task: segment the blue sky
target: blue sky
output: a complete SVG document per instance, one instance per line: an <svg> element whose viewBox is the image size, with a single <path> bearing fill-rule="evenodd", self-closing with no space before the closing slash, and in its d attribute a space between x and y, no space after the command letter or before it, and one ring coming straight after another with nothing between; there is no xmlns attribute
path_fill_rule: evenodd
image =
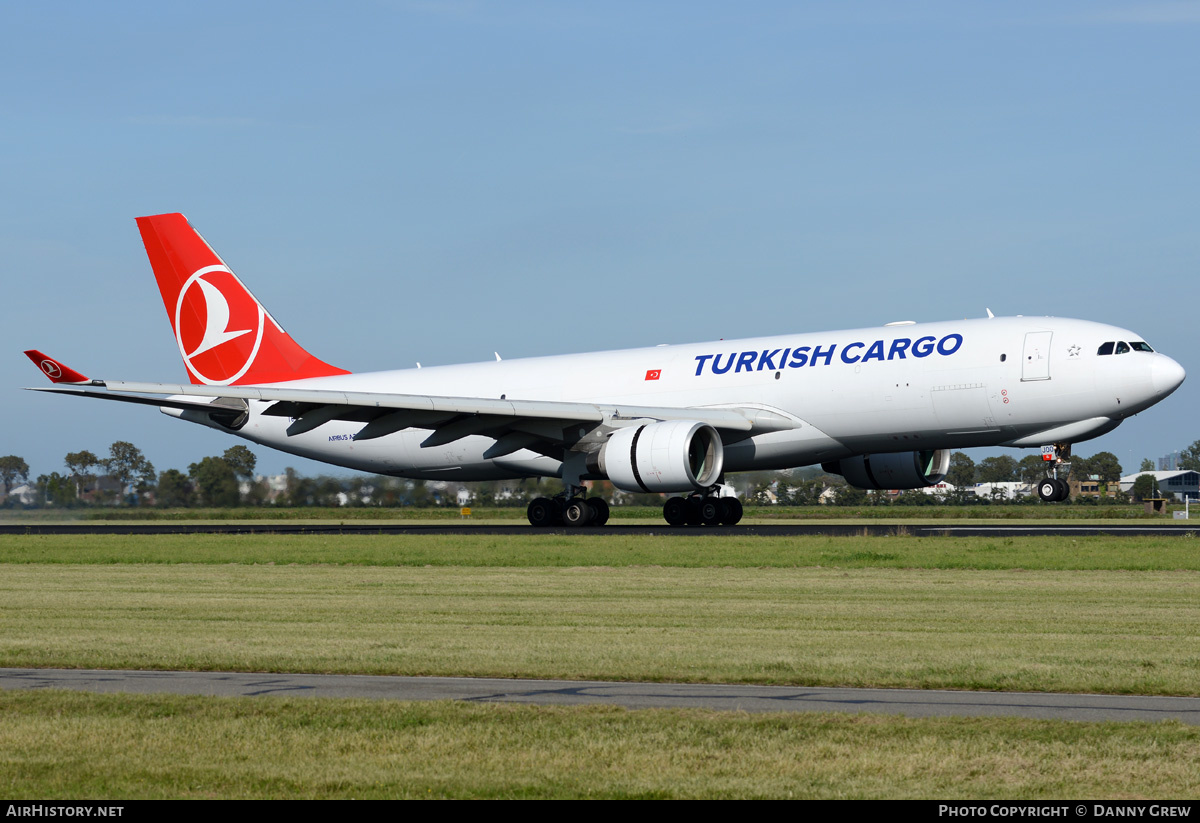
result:
<svg viewBox="0 0 1200 823"><path fill-rule="evenodd" d="M1194 342L1200 215L1200 2L630 3L511 2L167 3L0 3L0 242L6 298L0 313L10 353L0 358L0 453L25 456L34 475L62 469L63 454L130 439L161 469L182 467L239 442L148 410L21 392L41 379L20 351L37 346L94 377L180 381L185 374L133 220L138 215L182 210L301 344L328 361L357 371L558 353L804 331L1001 314L1074 316L1126 326L1181 362L1193 376L1172 398L1078 451L1113 450L1127 468L1200 439L1194 414L1200 377ZM263 470L327 471L319 465L256 447Z"/></svg>

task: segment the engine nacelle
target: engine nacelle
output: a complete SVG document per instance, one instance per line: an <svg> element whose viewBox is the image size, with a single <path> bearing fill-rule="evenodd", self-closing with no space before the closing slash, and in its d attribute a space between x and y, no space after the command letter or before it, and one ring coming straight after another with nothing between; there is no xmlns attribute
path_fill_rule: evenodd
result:
<svg viewBox="0 0 1200 823"><path fill-rule="evenodd" d="M826 470L842 475L850 485L863 489L912 489L935 485L943 479L949 467L951 452L943 449L910 452L863 455L843 459L834 464L822 464Z"/></svg>
<svg viewBox="0 0 1200 823"><path fill-rule="evenodd" d="M635 492L671 492L702 491L717 483L723 468L723 445L718 433L711 425L697 421L671 420L618 429L611 436L597 455L598 469L620 490Z"/></svg>

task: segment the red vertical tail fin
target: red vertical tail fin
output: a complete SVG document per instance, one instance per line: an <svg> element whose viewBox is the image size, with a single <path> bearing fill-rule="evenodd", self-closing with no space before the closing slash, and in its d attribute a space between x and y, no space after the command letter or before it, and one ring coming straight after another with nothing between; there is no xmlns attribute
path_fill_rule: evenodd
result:
<svg viewBox="0 0 1200 823"><path fill-rule="evenodd" d="M193 384L222 385L269 383L349 373L315 358L293 340L180 213L136 218L182 357Z"/></svg>

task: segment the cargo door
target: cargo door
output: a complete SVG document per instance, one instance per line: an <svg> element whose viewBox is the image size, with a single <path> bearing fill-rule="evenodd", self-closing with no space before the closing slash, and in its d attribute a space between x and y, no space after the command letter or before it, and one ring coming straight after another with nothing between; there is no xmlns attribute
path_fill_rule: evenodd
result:
<svg viewBox="0 0 1200 823"><path fill-rule="evenodd" d="M1022 381L1050 380L1050 364L1049 355L1052 335L1051 331L1028 332L1025 337L1022 366Z"/></svg>

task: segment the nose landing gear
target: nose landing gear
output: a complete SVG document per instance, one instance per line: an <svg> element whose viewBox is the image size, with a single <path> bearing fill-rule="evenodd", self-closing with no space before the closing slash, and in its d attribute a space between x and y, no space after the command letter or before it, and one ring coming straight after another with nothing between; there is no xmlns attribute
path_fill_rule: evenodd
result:
<svg viewBox="0 0 1200 823"><path fill-rule="evenodd" d="M1043 447L1043 457L1050 462L1048 475L1037 484L1037 495L1044 502L1060 502L1070 500L1070 491L1067 481L1058 477L1059 469L1063 470L1064 477L1069 475L1070 468L1071 446L1068 442L1051 446Z"/></svg>
<svg viewBox="0 0 1200 823"><path fill-rule="evenodd" d="M1060 502L1069 499L1069 488L1066 482L1055 477L1047 477L1038 483L1037 488L1038 497L1044 502Z"/></svg>

